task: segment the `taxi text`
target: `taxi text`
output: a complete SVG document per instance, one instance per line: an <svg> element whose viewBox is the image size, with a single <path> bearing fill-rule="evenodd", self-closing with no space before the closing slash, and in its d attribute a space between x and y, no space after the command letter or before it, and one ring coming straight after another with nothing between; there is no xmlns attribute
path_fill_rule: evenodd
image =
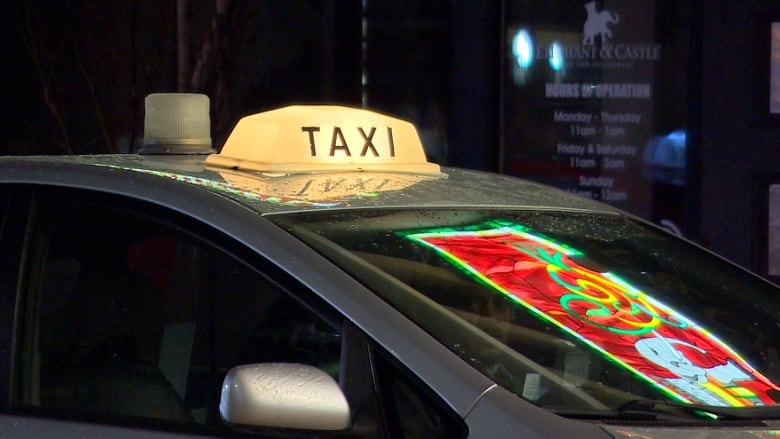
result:
<svg viewBox="0 0 780 439"><path fill-rule="evenodd" d="M382 143L378 142L374 144L374 137L377 132L377 128L373 126L367 130L362 127L357 127L355 132L350 129L342 129L339 125L327 130L332 133L324 132L320 126L302 126L300 131L307 134L310 148L310 153L312 157L316 157L319 148L323 147L322 141L318 142L319 133L323 132L324 136L330 138L329 150L328 155L333 157L339 151L349 157L353 156L347 139L350 139L352 149L357 148L357 144L361 144L359 156L364 158L370 151L373 157L378 157L382 156L395 157L395 148L393 138L392 127L386 127L386 134ZM386 154L380 154L380 150Z"/></svg>

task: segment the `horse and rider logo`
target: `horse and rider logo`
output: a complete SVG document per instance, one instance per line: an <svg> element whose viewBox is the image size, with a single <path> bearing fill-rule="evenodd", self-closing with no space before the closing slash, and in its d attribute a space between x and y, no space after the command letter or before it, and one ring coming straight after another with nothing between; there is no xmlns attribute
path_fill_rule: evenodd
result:
<svg viewBox="0 0 780 439"><path fill-rule="evenodd" d="M612 35L608 25L618 23L620 18L618 14L606 10L596 11L596 1L591 1L584 5L587 12L587 18L583 26L583 45L594 45L596 36L600 37L601 44L605 44Z"/></svg>

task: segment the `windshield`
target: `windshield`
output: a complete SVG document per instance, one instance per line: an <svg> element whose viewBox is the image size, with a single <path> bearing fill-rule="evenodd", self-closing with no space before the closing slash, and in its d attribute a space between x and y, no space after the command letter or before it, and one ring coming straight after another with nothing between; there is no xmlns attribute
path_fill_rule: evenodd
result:
<svg viewBox="0 0 780 439"><path fill-rule="evenodd" d="M552 211L406 210L378 211L374 210L307 213L272 217L278 223L334 261L499 385L538 405L558 409L609 409L640 398L715 406L745 407L777 404L780 399L780 327L780 289L695 246L641 222L618 215Z"/></svg>

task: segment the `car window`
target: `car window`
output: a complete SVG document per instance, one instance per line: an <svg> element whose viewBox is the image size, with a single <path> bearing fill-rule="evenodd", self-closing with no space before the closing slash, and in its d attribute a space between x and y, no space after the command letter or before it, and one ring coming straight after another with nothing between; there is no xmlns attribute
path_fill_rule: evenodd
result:
<svg viewBox="0 0 780 439"><path fill-rule="evenodd" d="M636 220L617 215L571 211L474 209L395 210L317 212L272 216L275 221L351 273L467 361L504 388L542 407L576 410L606 410L636 399L661 399L707 405L745 407L780 403L780 373L778 354L780 304L776 287L701 249Z"/></svg>
<svg viewBox="0 0 780 439"><path fill-rule="evenodd" d="M454 439L467 437L468 430L463 421L426 386L404 368L386 352L375 346L372 357L376 372L379 395L390 437L408 439Z"/></svg>
<svg viewBox="0 0 780 439"><path fill-rule="evenodd" d="M15 405L92 417L168 421L221 428L217 405L223 377L232 366L262 362L295 362L316 366L338 378L341 344L340 331L294 296L287 285L280 284L280 275L257 271L188 228L187 221L162 210L154 211L149 206L115 202L108 199L63 201L62 195L38 198L28 263L28 280L22 308L20 350Z"/></svg>

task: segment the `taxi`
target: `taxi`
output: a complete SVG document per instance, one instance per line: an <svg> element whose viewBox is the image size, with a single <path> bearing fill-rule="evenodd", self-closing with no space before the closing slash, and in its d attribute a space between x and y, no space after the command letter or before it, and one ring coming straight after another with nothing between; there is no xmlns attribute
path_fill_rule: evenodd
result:
<svg viewBox="0 0 780 439"><path fill-rule="evenodd" d="M780 436L780 296L779 288L698 246L617 209L552 188L506 176L445 167L428 162L413 124L365 109L336 106L290 106L242 118L218 153L211 148L207 96L192 94L154 94L147 97L144 138L138 154L0 158L0 392L2 437L146 437L533 438L764 438Z"/></svg>

